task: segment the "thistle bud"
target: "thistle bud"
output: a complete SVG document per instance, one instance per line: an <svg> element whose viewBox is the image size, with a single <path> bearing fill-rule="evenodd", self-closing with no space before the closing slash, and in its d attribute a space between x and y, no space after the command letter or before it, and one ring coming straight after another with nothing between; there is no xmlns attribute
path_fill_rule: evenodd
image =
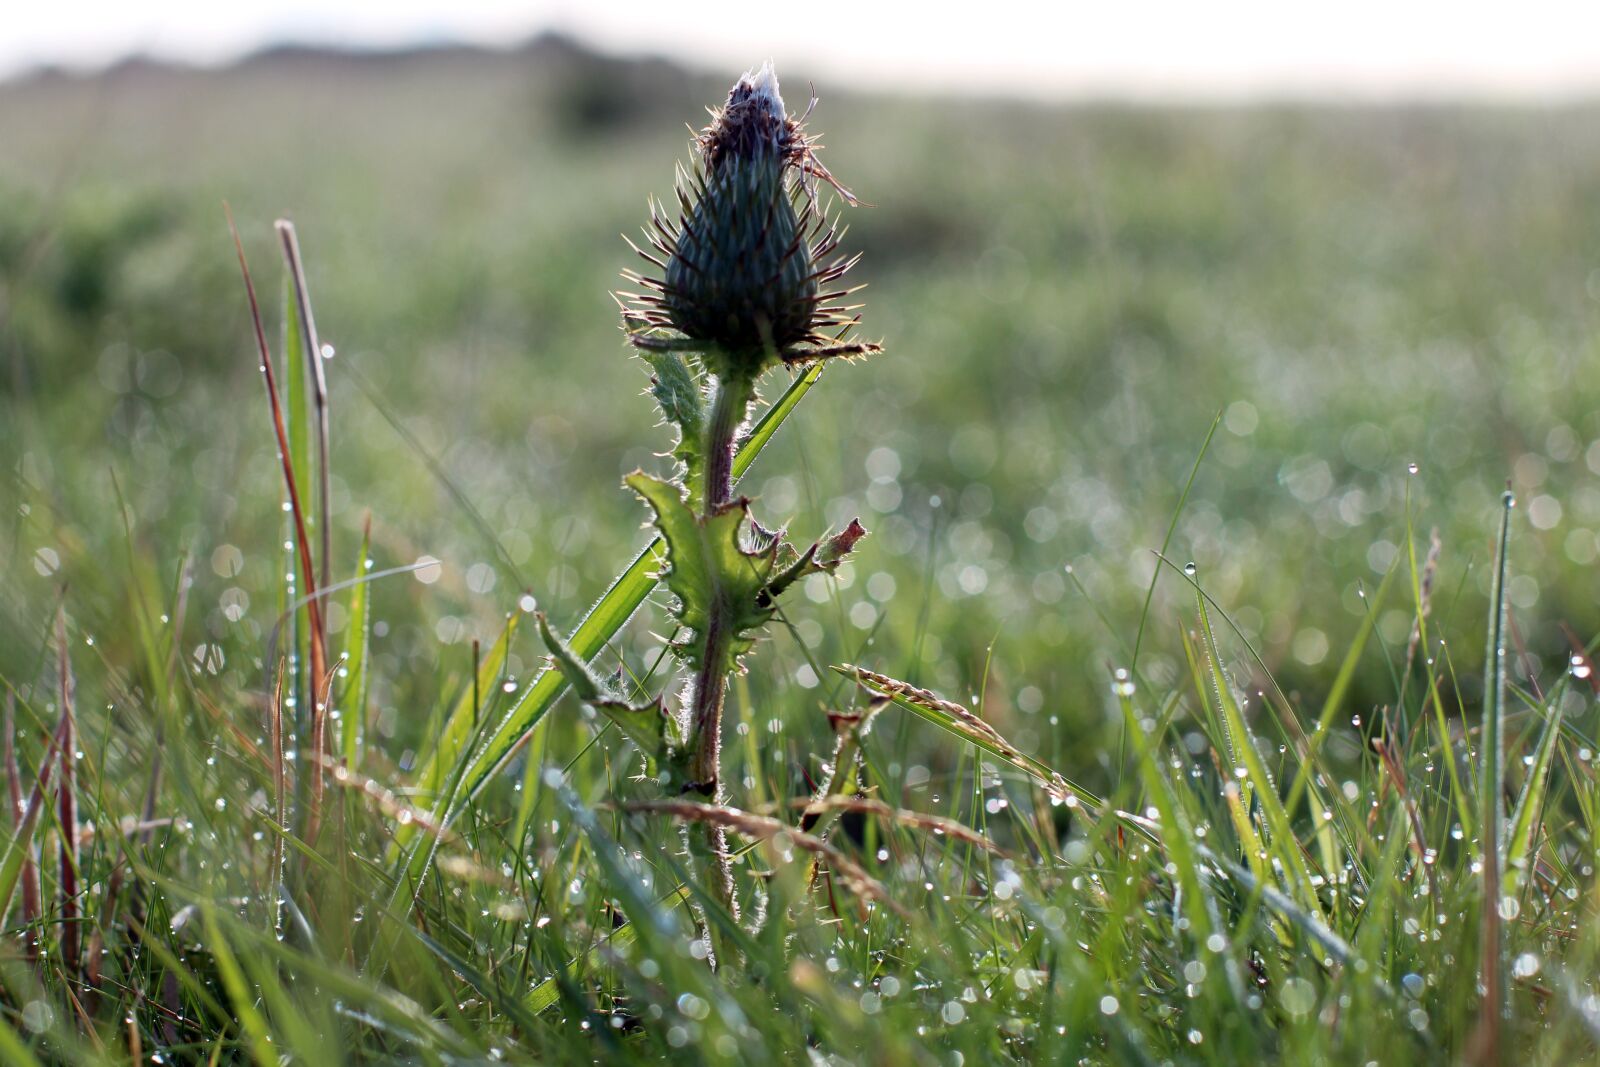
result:
<svg viewBox="0 0 1600 1067"><path fill-rule="evenodd" d="M681 215L674 225L653 205L647 236L659 256L635 249L663 272L659 280L631 273L624 275L650 292L625 294L624 322L636 346L694 348L714 374L752 379L775 361L794 363L832 356L863 355L877 346L841 343L856 321L855 308L828 304L853 290L826 291L855 261L843 260L817 265L837 247L837 232L816 205L816 180L827 182L851 204L855 199L816 161L814 141L805 134L801 121L788 116L771 63L741 77L694 143L699 159L692 175L680 174L677 192Z"/></svg>

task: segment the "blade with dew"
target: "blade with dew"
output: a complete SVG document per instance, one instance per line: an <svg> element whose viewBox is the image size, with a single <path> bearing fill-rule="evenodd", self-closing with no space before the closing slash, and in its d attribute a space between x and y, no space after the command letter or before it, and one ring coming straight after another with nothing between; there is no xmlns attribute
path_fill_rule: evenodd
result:
<svg viewBox="0 0 1600 1067"><path fill-rule="evenodd" d="M352 768L359 767L363 731L368 703L370 674L369 662L371 621L369 582L361 580L368 573L371 532L371 514L364 521L362 541L348 607L347 642L345 653L346 682L339 693L338 703L342 733L341 750L346 765Z"/></svg>
<svg viewBox="0 0 1600 1067"><path fill-rule="evenodd" d="M1092 815L1098 815L1106 803L1093 793L1075 784L1037 759L1022 752L969 709L903 682L851 664L833 665L834 671L891 700L896 704L1031 776L1044 785L1053 802L1075 807L1080 805Z"/></svg>
<svg viewBox="0 0 1600 1067"><path fill-rule="evenodd" d="M1528 875L1528 868L1532 861L1536 837L1541 825L1539 820L1549 783L1549 776L1561 731L1563 715L1559 698L1562 694L1559 686L1555 698L1549 702L1547 717L1512 818L1507 842L1502 892L1504 897L1514 897Z"/></svg>
<svg viewBox="0 0 1600 1067"><path fill-rule="evenodd" d="M1159 815L1161 840L1184 892L1183 899L1194 943L1214 947L1214 938L1226 945L1228 932L1200 859L1203 848L1186 813L1178 803L1170 778L1134 708L1132 688L1125 678L1119 677L1115 690L1127 733L1133 746L1146 795ZM1245 1002L1244 985L1236 957L1224 950L1217 953L1224 963L1219 972L1224 979L1228 996L1239 1007Z"/></svg>
<svg viewBox="0 0 1600 1067"><path fill-rule="evenodd" d="M1196 602L1205 646L1202 651L1209 665L1213 694L1234 746L1233 757L1239 761L1232 769L1235 773L1242 767L1244 775L1254 788L1251 794L1258 802L1271 835L1267 846L1288 878L1291 899L1321 920L1325 919L1308 864L1276 786L1223 671L1220 656L1203 597L1197 593Z"/></svg>
<svg viewBox="0 0 1600 1067"><path fill-rule="evenodd" d="M1503 497L1496 564L1491 576L1489 624L1486 643L1478 819L1482 842L1482 879L1480 967L1483 995L1478 1024L1470 1039L1471 1058L1483 1063L1500 1063L1502 1024L1510 1002L1506 979L1504 926L1502 914L1505 850L1503 845L1504 739L1507 617L1506 586L1511 513L1516 499L1508 488Z"/></svg>
<svg viewBox="0 0 1600 1067"><path fill-rule="evenodd" d="M292 561L286 572L281 611L287 613L303 607L308 621L309 683L307 689L314 704L316 688L326 676L324 632L305 511L302 505L301 489L306 483L296 464L296 447L290 434L299 420L291 422L278 390L272 354L267 342L255 286L232 214L224 205L247 297L258 356L285 483L286 499L293 535L290 540ZM320 815L321 776L311 778L311 802L308 813L306 838L313 840ZM294 595L295 563L305 583L304 597L298 603ZM298 331L289 330L289 345L298 344ZM286 291L286 323L293 309ZM300 361L291 359L289 365L291 376ZM291 635L291 645L298 653L297 637ZM297 702L298 709L311 706ZM299 393L291 389L291 399ZM302 442L300 460L304 459Z"/></svg>

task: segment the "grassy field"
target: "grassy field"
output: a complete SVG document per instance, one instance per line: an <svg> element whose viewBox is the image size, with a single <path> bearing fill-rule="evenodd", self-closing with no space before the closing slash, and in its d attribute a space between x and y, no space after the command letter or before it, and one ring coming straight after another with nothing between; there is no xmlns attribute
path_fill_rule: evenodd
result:
<svg viewBox="0 0 1600 1067"><path fill-rule="evenodd" d="M856 96L820 83L824 161L868 206L845 210L873 359L828 367L776 430L741 485L766 516L809 538L858 516L871 533L833 578L810 577L732 684L725 752L743 919L719 914L667 817L620 810L649 792L638 748L567 693L544 711L534 605L569 634L651 537L625 472L669 470L672 439L622 338L612 297L640 226L729 80L542 42L514 52L347 56L284 49L214 73L129 64L89 79L44 74L0 87L0 558L0 669L17 792L0 865L0 1059L8 1063L481 1062L1218 1063L1576 1062L1596 1056L1596 691L1588 653L1600 629L1600 129L1594 109L1071 106ZM319 602L331 652L338 772L310 841L306 663L274 683L309 628L276 441L223 202L239 221L287 403L292 461L309 487L315 466L274 219L295 221L323 342L331 427L327 576L343 585ZM815 870L793 808L834 771L833 710L873 707L844 662L910 683L861 736L861 795L890 806L839 817ZM595 638L596 666L642 692L672 691L666 588ZM762 382L765 400L797 395L780 370ZM76 760L53 758L69 706ZM697 921L726 949L713 972ZM810 73L785 69L791 106Z"/></svg>

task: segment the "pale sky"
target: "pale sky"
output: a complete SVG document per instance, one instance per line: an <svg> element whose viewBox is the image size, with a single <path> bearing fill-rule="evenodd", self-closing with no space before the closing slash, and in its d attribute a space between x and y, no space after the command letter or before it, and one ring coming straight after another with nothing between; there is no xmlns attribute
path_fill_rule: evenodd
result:
<svg viewBox="0 0 1600 1067"><path fill-rule="evenodd" d="M1096 94L1151 97L1294 95L1562 98L1600 94L1600 0L1456 0L1345 0L1339 3L1250 0L1071 0L1025 4L1004 0L929 2L712 3L707 0L591 0L326 0L148 0L144 4L95 0L0 0L0 77L43 63L93 68L133 52L214 64L279 41L390 47L443 39L508 46L546 28L562 29L607 52L656 52L714 69L743 69L769 56L798 74L920 91L931 87L1048 97Z"/></svg>

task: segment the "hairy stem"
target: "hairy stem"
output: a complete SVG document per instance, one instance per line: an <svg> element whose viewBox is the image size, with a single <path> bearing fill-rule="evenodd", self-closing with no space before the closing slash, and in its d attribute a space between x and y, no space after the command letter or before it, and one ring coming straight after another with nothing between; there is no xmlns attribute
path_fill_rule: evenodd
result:
<svg viewBox="0 0 1600 1067"><path fill-rule="evenodd" d="M706 473L703 512L709 514L732 499L732 470L738 429L743 424L755 394L753 378L714 379L712 410L706 429Z"/></svg>
<svg viewBox="0 0 1600 1067"><path fill-rule="evenodd" d="M721 718L728 671L728 645L732 637L731 605L713 590L713 609L706 629L704 657L693 683L690 780L687 784L714 802L719 799ZM714 381L712 411L706 427L705 451L707 466L701 517L707 519L730 502L732 495L732 466L738 430L743 423L754 396L754 380L747 377L730 377Z"/></svg>
<svg viewBox="0 0 1600 1067"><path fill-rule="evenodd" d="M720 800L721 719L729 666L728 648L732 635L731 607L719 591L713 591L713 609L706 628L704 656L692 684L688 776L683 788L700 793L713 803ZM733 377L714 381L712 411L706 427L705 453L707 465L701 518L707 518L729 503L732 496L732 467L738 433L754 397L753 378ZM690 849L711 892L735 919L739 917L723 828L696 824L687 830Z"/></svg>

